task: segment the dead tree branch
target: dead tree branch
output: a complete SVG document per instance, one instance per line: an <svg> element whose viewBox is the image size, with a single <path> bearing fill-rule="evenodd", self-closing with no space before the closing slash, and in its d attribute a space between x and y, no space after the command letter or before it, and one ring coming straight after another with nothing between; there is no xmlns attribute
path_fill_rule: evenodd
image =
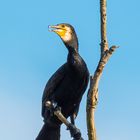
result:
<svg viewBox="0 0 140 140"><path fill-rule="evenodd" d="M97 140L95 124L94 117L95 113L95 109L98 102L98 91L99 81L102 74L104 68L109 59L112 55L112 54L116 49L117 48L116 46L108 47L107 35L106 34L107 30L106 25L107 18L106 9L106 0L100 0L100 12L101 30L101 43L100 45L101 49L101 53L99 62L97 67L94 73L90 78L90 86L88 91L87 100L87 105L86 109L87 115L87 123L88 139L91 140Z"/></svg>

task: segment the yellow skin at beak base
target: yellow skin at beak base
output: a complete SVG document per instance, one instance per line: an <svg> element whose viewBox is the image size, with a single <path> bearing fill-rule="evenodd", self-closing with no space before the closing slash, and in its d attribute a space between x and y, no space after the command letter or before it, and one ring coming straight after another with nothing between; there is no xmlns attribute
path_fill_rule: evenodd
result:
<svg viewBox="0 0 140 140"><path fill-rule="evenodd" d="M50 30L48 31L52 31L56 33L61 37L63 38L66 34L67 30L65 27L63 27L56 25L50 25L49 28ZM51 30L51 28L52 28L52 29Z"/></svg>
<svg viewBox="0 0 140 140"><path fill-rule="evenodd" d="M59 36L63 38L65 36L66 32L66 30L64 29L57 29L53 31L56 32Z"/></svg>

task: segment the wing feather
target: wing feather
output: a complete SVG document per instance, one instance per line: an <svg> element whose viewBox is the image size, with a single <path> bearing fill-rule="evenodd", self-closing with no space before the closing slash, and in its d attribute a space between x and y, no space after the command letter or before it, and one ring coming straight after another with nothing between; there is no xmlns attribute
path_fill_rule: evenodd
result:
<svg viewBox="0 0 140 140"><path fill-rule="evenodd" d="M48 81L45 87L42 98L42 116L44 116L45 110L45 102L50 99L53 95L54 92L61 83L65 76L66 72L67 63L66 63L60 67L52 76Z"/></svg>

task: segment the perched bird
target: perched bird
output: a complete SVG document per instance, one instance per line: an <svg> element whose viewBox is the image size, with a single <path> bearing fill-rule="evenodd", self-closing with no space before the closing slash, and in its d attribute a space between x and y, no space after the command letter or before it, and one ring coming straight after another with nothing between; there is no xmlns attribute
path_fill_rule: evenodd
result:
<svg viewBox="0 0 140 140"><path fill-rule="evenodd" d="M74 125L74 120L76 117L78 113L80 103L83 95L87 87L89 79L89 72L87 67L86 64L83 59L80 55L78 51L78 39L76 33L74 29L70 24L62 23L63 24L58 24L54 26L49 26L49 29L54 32L61 38L65 45L68 51L68 54L66 63L61 66L52 76L49 80L45 87L42 99L42 115L44 119L44 124L36 140L60 140L60 127L62 123L54 114L53 116L53 112L47 108L46 107L45 105L46 101L50 101L58 104L56 105L60 107L61 107L62 114L67 118L70 117L71 121Z"/></svg>

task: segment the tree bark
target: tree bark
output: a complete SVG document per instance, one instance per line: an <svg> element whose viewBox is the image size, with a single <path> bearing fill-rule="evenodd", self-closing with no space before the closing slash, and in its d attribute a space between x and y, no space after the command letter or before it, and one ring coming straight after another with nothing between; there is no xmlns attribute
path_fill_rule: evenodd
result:
<svg viewBox="0 0 140 140"><path fill-rule="evenodd" d="M97 140L95 124L95 120L94 119L96 106L98 102L98 87L100 78L102 74L103 70L105 66L112 54L116 49L117 48L116 46L108 47L107 35L106 34L107 30L106 25L107 20L106 7L106 0L100 0L100 13L101 31L101 41L100 46L101 50L100 59L97 67L93 75L91 76L90 77L90 85L87 96L87 105L86 107L87 123L88 139L91 140Z"/></svg>

